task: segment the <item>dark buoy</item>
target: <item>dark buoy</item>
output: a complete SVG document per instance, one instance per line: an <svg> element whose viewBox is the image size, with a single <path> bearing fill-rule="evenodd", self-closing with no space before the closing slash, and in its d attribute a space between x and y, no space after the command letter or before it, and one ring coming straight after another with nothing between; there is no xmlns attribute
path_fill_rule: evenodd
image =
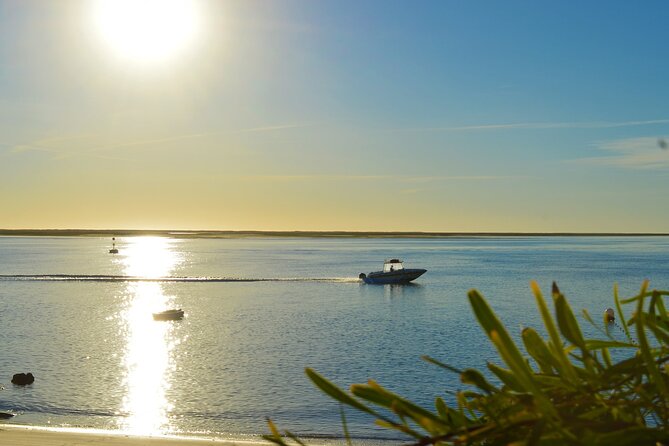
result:
<svg viewBox="0 0 669 446"><path fill-rule="evenodd" d="M112 237L112 247L109 251L110 254L117 254L119 252L115 245L115 237Z"/></svg>
<svg viewBox="0 0 669 446"><path fill-rule="evenodd" d="M613 309L611 308L607 308L604 313L604 318L605 322L609 323L610 322L615 322L615 314Z"/></svg>
<svg viewBox="0 0 669 446"><path fill-rule="evenodd" d="M22 373L14 374L12 379L11 382L16 385L20 385L22 386L30 384L32 384L35 380L34 376L30 372L26 374Z"/></svg>

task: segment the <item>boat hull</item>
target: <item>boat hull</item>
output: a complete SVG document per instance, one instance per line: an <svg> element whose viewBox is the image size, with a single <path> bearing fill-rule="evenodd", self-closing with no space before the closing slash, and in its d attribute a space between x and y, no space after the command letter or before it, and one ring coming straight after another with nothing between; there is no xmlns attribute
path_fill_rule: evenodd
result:
<svg viewBox="0 0 669 446"><path fill-rule="evenodd" d="M361 279L367 284L403 284L411 282L426 272L426 269L401 269L403 270L388 272L373 272L368 275L361 275Z"/></svg>
<svg viewBox="0 0 669 446"><path fill-rule="evenodd" d="M184 316L184 311L179 309L180 310L168 310L163 312L157 313L153 313L153 319L162 321L169 320L181 320Z"/></svg>

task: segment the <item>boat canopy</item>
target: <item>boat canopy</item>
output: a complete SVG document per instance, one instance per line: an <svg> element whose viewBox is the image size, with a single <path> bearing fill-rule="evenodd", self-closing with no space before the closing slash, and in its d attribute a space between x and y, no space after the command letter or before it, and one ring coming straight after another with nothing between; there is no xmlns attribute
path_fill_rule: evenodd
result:
<svg viewBox="0 0 669 446"><path fill-rule="evenodd" d="M384 261L383 272L387 272L400 270L403 269L403 264L401 260L397 259L388 259Z"/></svg>

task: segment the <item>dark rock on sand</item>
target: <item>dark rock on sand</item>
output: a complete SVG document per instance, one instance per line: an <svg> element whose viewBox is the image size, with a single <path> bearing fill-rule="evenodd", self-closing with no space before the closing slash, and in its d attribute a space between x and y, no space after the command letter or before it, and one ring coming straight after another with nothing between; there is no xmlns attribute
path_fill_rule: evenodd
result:
<svg viewBox="0 0 669 446"><path fill-rule="evenodd" d="M14 384L19 385L26 385L31 384L33 383L35 379L32 373L20 373L18 374L14 374L12 380L10 381Z"/></svg>

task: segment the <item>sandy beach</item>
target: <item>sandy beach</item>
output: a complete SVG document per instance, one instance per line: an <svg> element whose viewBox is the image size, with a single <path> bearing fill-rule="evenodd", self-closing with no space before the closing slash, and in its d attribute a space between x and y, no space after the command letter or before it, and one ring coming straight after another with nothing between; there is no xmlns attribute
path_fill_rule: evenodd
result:
<svg viewBox="0 0 669 446"><path fill-rule="evenodd" d="M92 431L78 430L41 428L11 425L0 425L0 445L5 446L82 446L86 445L121 446L137 446L141 445L154 446L201 446L213 444L218 446L251 445L270 444L261 440L255 441L234 441L214 438L168 437L157 436L151 437L133 436L118 432Z"/></svg>

